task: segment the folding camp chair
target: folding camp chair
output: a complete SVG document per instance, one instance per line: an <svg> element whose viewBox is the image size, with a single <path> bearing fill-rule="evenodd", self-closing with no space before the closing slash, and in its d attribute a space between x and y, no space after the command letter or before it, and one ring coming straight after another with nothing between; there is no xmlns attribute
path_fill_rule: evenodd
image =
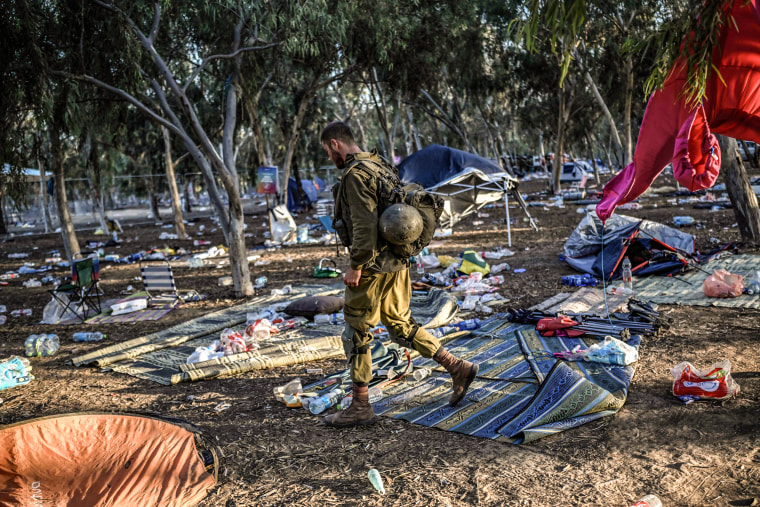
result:
<svg viewBox="0 0 760 507"><path fill-rule="evenodd" d="M181 300L175 284L171 265L167 260L160 264L140 264L141 275L145 290L148 295L148 305L160 305L168 303L177 303Z"/></svg>
<svg viewBox="0 0 760 507"><path fill-rule="evenodd" d="M99 275L99 258L96 256L74 261L72 267L72 279L70 283L62 283L50 292L63 308L61 315L65 315L70 309L84 322L93 309L95 316L101 312L100 292L98 287Z"/></svg>

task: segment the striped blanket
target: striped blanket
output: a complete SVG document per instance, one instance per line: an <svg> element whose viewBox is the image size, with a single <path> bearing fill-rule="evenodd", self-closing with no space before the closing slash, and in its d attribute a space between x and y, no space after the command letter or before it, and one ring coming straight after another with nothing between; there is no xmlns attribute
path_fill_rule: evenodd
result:
<svg viewBox="0 0 760 507"><path fill-rule="evenodd" d="M551 353L569 350L578 345L585 349L598 339L540 337L532 326L507 323L496 317L477 331L449 340L446 346L453 354L479 364L480 370L465 399L456 407L448 407L448 399L451 393L451 378L444 370L434 370L432 375L418 382L409 377L404 381L392 384L384 390L385 397L374 405L375 412L382 416L406 420L415 424L482 437L517 443L527 442L574 427L614 413L623 406L636 366L620 367L588 362L567 362L555 359ZM435 368L437 364L430 359L418 357L413 362L415 367ZM306 391L323 389L326 380L308 387ZM628 344L638 347L640 340L636 335Z"/></svg>

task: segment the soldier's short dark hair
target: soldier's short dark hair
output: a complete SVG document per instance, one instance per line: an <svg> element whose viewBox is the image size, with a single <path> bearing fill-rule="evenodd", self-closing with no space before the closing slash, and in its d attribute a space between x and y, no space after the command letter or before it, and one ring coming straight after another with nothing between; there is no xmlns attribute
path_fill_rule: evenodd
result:
<svg viewBox="0 0 760 507"><path fill-rule="evenodd" d="M352 132L348 125L341 121L335 121L328 124L323 130L321 134L320 141L323 145L328 144L331 138L349 145L355 144L355 140Z"/></svg>

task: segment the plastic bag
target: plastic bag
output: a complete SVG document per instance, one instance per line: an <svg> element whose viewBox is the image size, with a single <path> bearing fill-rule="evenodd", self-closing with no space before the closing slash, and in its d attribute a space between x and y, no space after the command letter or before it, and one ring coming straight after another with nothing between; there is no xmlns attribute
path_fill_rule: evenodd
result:
<svg viewBox="0 0 760 507"><path fill-rule="evenodd" d="M35 377L30 373L32 368L28 359L15 356L11 356L5 359L0 362L0 390L27 384Z"/></svg>
<svg viewBox="0 0 760 507"><path fill-rule="evenodd" d="M742 294L744 287L743 279L741 275L732 274L725 270L721 269L716 269L713 274L705 279L703 286L705 296L719 298L730 298L737 297Z"/></svg>
<svg viewBox="0 0 760 507"><path fill-rule="evenodd" d="M697 399L727 399L739 394L740 386L734 381L730 374L731 364L729 360L725 359L712 364L709 370L697 370L690 362L681 362L670 371L674 378L672 391L674 395L687 402Z"/></svg>
<svg viewBox="0 0 760 507"><path fill-rule="evenodd" d="M603 342L594 344L587 349L585 355L585 360L602 363L625 366L638 361L638 351L637 349L618 339L610 336L606 336Z"/></svg>
<svg viewBox="0 0 760 507"><path fill-rule="evenodd" d="M43 313L43 317L41 322L45 324L57 324L61 319L62 310L66 307L61 305L57 299L53 298L48 302L44 308ZM63 298L67 298L68 297L64 294L60 296Z"/></svg>

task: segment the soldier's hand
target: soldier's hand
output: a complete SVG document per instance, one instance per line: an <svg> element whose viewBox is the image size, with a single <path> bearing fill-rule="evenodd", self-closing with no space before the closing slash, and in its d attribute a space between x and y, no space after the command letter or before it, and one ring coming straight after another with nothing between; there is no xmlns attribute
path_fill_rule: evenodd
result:
<svg viewBox="0 0 760 507"><path fill-rule="evenodd" d="M346 272L344 276L344 285L351 287L358 287L361 275L361 270L355 270L349 267Z"/></svg>

